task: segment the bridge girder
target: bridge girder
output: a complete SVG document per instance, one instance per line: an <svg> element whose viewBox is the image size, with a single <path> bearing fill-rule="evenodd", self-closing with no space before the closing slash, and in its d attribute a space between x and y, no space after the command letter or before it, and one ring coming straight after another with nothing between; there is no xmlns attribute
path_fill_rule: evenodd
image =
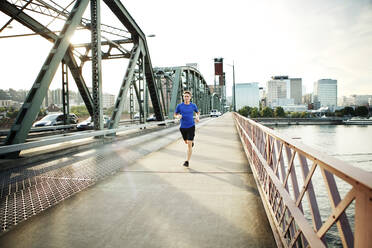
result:
<svg viewBox="0 0 372 248"><path fill-rule="evenodd" d="M193 67L185 66L178 67L170 67L154 68L155 73L162 83L162 91L164 96L163 105L167 111L166 114L168 117L168 119L173 119L174 112L177 105L182 102L182 95L185 90L191 91L192 95L192 102L197 105L201 114L208 114L211 109L212 103L211 105L212 96L210 92L209 88L204 78L200 72Z"/></svg>
<svg viewBox="0 0 372 248"><path fill-rule="evenodd" d="M21 143L23 143L27 137L29 131L40 110L42 102L46 95L51 82L54 76L58 66L62 61L68 51L69 45L69 36L70 38L80 22L83 14L90 0L83 0L81 1L77 1L60 34L55 40L54 44L33 85L27 96L25 101L17 115L15 122L12 126L5 142L6 145ZM4 11L6 2L2 0L0 7L3 12L8 13ZM33 27L37 26L37 23L33 23L35 26L30 25L33 20L29 19L27 25ZM16 15L12 16L12 18L17 18L22 12L18 10ZM13 155L18 156L18 153ZM52 36L47 38L53 38Z"/></svg>
<svg viewBox="0 0 372 248"><path fill-rule="evenodd" d="M33 122L36 118L59 64L68 66L89 113L95 121L95 130L103 129L101 100L102 88L100 63L102 59L128 58L129 62L117 97L109 128L117 128L129 89L132 88L132 96L135 92L140 110L141 122L145 122L149 112L149 96L157 121L164 120L166 115L172 120L176 105L182 101L182 92L189 89L193 94L193 102L197 104L202 114L208 113L212 105L212 98L207 84L200 72L194 68L185 66L179 67L157 68L153 70L145 35L121 3L117 0L102 0L128 31L100 23L100 0L78 0L70 11L62 10L43 1L36 5L31 1L14 1L10 3L6 1L0 1L0 10L11 17L10 21L15 20L27 27L37 34L54 43L52 48L12 126L6 140L5 145L24 143ZM46 25L41 23L26 13L25 10L31 11L65 21L62 31L51 31ZM69 39L75 30L82 28L92 31L91 42L73 45L69 43ZM86 61L92 61L92 72L93 98L86 85L82 72L83 66ZM68 90L67 67L63 66L63 77L64 91ZM89 2L91 2L91 21L82 17ZM102 32L118 35L120 39L111 40L106 37L100 36ZM17 157L19 153L10 154L10 157ZM64 101L68 108L68 97ZM158 74L162 70L166 72L162 75ZM64 96L68 96L68 92L63 92ZM81 60L79 66L77 59ZM106 51L101 50L106 47ZM130 48L126 48L129 44Z"/></svg>

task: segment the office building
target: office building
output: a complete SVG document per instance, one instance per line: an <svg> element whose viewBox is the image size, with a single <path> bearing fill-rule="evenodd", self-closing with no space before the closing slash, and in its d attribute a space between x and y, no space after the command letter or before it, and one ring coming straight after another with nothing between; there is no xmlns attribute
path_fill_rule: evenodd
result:
<svg viewBox="0 0 372 248"><path fill-rule="evenodd" d="M104 93L102 96L102 107L105 108L109 108L113 106L114 106L115 102L115 95L109 94L108 93Z"/></svg>
<svg viewBox="0 0 372 248"><path fill-rule="evenodd" d="M273 79L267 82L267 104L268 106L273 108L280 105L282 103L278 103L285 100L278 100L281 99L287 99L287 88L290 84L290 80L289 80L288 76L275 76L271 78Z"/></svg>
<svg viewBox="0 0 372 248"><path fill-rule="evenodd" d="M302 102L302 79L300 78L290 78L290 82L289 93L287 98L292 99L294 100L294 104L296 105L300 105Z"/></svg>
<svg viewBox="0 0 372 248"><path fill-rule="evenodd" d="M337 80L329 79L320 79L314 83L314 90L313 94L319 102L320 103L320 107L327 107L332 111L336 110L337 104Z"/></svg>
<svg viewBox="0 0 372 248"><path fill-rule="evenodd" d="M254 82L255 83L243 83L237 84L235 85L236 103L236 109L238 110L245 106L254 107L259 107L259 90L258 83Z"/></svg>

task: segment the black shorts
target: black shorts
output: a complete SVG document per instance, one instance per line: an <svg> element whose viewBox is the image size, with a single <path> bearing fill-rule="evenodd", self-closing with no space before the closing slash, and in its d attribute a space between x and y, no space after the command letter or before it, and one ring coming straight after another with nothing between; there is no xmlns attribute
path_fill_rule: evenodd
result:
<svg viewBox="0 0 372 248"><path fill-rule="evenodd" d="M184 140L188 140L192 141L194 139L195 133L195 126L193 126L189 128L180 128L180 131Z"/></svg>

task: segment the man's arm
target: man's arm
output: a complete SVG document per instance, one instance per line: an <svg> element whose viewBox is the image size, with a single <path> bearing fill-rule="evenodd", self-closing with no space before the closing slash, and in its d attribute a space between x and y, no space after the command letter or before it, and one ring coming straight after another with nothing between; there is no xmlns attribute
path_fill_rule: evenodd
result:
<svg viewBox="0 0 372 248"><path fill-rule="evenodd" d="M200 112L196 112L195 121L198 122L199 122L199 118Z"/></svg>
<svg viewBox="0 0 372 248"><path fill-rule="evenodd" d="M174 113L174 118L179 119L183 118L182 117L182 115L180 113L180 105L177 105Z"/></svg>

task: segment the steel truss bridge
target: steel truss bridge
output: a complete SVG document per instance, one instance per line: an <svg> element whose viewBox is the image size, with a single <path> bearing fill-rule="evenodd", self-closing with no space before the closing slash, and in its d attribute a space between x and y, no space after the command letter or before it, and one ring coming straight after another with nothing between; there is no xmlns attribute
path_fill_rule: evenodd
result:
<svg viewBox="0 0 372 248"><path fill-rule="evenodd" d="M182 92L189 89L193 95L193 102L198 105L202 114L208 114L211 108L221 109L221 101L219 96L211 93L205 80L199 71L192 67L185 66L164 68L153 68L145 35L119 0L84 0L68 1L62 6L61 1L33 0L1 0L0 5L0 10L10 17L9 21L1 27L0 32L6 28L13 21L17 21L35 33L31 34L22 34L11 36L39 35L52 42L53 46L45 60L6 138L4 145L8 146L25 142L34 121L39 113L41 104L46 96L50 85L60 64L62 68L62 91L63 111L65 115L69 115L69 72L73 78L86 107L94 122L94 129L98 131L103 129L102 86L102 77L101 64L102 60L115 59L126 59L128 64L126 71L123 70L123 77L114 107L108 129L113 130L117 129L125 103L129 99L129 107L132 118L134 111L134 103L138 103L141 123L145 123L151 106L158 122L173 118L176 105L182 101ZM118 19L122 26L115 27L101 23L101 1L105 4L112 13ZM90 42L78 44L70 44L70 39L76 30L86 30L90 32ZM83 66L89 60L92 65L92 93L89 92L83 72ZM5 155L9 157L18 157L20 150ZM84 17L85 11L90 14L90 19ZM90 4L90 12L86 11ZM116 133L110 131L111 135ZM51 29L52 25L55 29ZM68 122L68 118L64 119Z"/></svg>
<svg viewBox="0 0 372 248"><path fill-rule="evenodd" d="M211 93L201 73L191 66L153 68L145 35L119 0L102 0L123 26L119 28L100 23L101 0L72 0L62 6L51 0L0 1L0 10L11 18L0 29L0 33L14 20L51 42L53 46L45 60L17 117L7 136L4 146L0 146L0 155L17 158L21 150L90 137L112 136L121 131L153 125L145 123L151 106L157 120L164 125L172 121L176 105L181 102L182 92L187 89L193 92L193 100L199 107L202 114L207 114L211 108L222 109L220 96ZM277 245L281 247L327 247L327 236L330 232L337 233L343 247L370 247L372 242L372 185L371 174L283 136L251 120L234 113L233 118L252 172ZM93 184L96 180L121 169L123 161L120 156L106 155L107 150L73 164L70 169L62 163L55 165L41 164L39 168L16 168L3 174L1 181L0 221L3 230L47 208ZM70 72L95 125L95 132L83 132L69 136L59 136L32 142L25 142L34 121L60 63L62 67L64 113L69 115L68 80ZM123 76L108 129L103 129L102 88L101 62L105 59L127 59L128 65ZM226 149L217 155L225 155L229 145L210 142L211 137L228 140L215 134L217 129L225 131L229 120L229 114L219 119L219 125L210 124L211 131L203 130L210 150ZM141 125L120 128L119 123L125 102L129 97L130 113L134 113L134 102L139 104ZM91 42L71 44L69 40L75 30L86 30L90 32ZM88 89L81 69L88 60L92 65L92 94ZM164 162L173 160L174 153L164 153ZM218 174L226 174L225 167L209 178L216 179ZM90 2L90 19L83 17ZM229 171L230 178L243 172ZM51 28L55 22L62 22L60 28ZM61 171L53 171L54 166L61 166ZM244 204L244 214L251 211ZM329 207L320 205L328 200ZM231 164L225 163L226 169L231 169ZM189 173L196 178L201 173ZM219 225L231 229L233 226ZM184 173L174 173L173 177ZM217 180L224 183L229 180ZM341 190L340 185L347 186Z"/></svg>

